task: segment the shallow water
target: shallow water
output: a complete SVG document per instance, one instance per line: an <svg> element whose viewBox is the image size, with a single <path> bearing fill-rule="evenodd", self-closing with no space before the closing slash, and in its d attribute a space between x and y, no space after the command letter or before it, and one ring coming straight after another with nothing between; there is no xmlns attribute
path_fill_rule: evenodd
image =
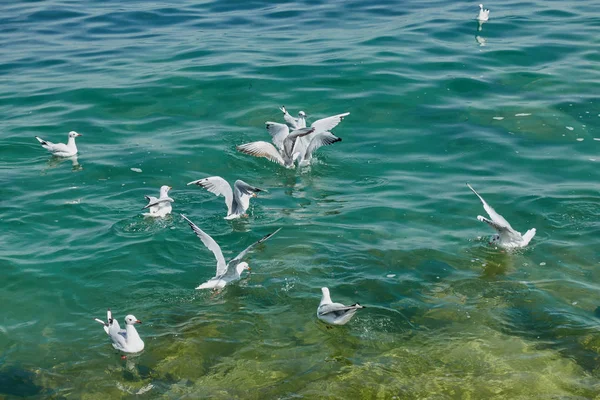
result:
<svg viewBox="0 0 600 400"><path fill-rule="evenodd" d="M329 398L334 399L491 398L506 399L593 398L600 395L598 304L600 292L599 251L600 76L597 51L600 20L597 2L520 1L489 5L491 19L480 28L475 20L478 5L465 2L322 2L208 1L183 3L46 1L5 3L0 14L1 199L0 289L0 396L44 398L120 398L142 391L147 398ZM237 152L235 145L268 138L263 122L282 121L280 106L308 112L309 121L347 111L351 113L334 131L344 141L319 150L315 164L297 172ZM215 295L193 289L214 275L215 260L178 215L183 212L221 244L227 259L277 227L285 228L250 255L251 276ZM238 179L269 190L252 203L248 219L226 222L224 201L186 182L212 175ZM490 230L474 218L485 211L465 185L467 180L520 232L534 226L539 231L528 248L511 254L486 246ZM103 317L108 306L120 320L129 312L145 322L138 328L147 345L143 354L122 361L93 317ZM330 287L334 300L367 305L347 326L328 329L314 317L322 286ZM174 215L160 222L141 217L145 194L155 195L164 184L173 186ZM53 160L32 137L63 142L70 129L81 133L78 160Z"/></svg>

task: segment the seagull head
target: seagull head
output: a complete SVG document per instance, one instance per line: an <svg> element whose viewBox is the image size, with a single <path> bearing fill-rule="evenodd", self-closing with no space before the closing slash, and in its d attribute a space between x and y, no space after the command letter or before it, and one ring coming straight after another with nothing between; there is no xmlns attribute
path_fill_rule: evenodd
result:
<svg viewBox="0 0 600 400"><path fill-rule="evenodd" d="M303 111L299 111L298 115L300 119L301 118L306 118L306 113Z"/></svg>
<svg viewBox="0 0 600 400"><path fill-rule="evenodd" d="M160 189L160 197L164 197L167 196L168 192L173 188L171 187L166 185L162 185Z"/></svg>
<svg viewBox="0 0 600 400"><path fill-rule="evenodd" d="M69 132L68 137L70 138L74 138L80 136L82 136L82 134L80 134L74 131L70 131L72 132Z"/></svg>
<svg viewBox="0 0 600 400"><path fill-rule="evenodd" d="M141 324L142 322L132 315L127 315L125 318L125 323L128 325Z"/></svg>
<svg viewBox="0 0 600 400"><path fill-rule="evenodd" d="M250 271L251 269L247 263L246 262L242 262L237 265L236 270L239 276L244 271Z"/></svg>
<svg viewBox="0 0 600 400"><path fill-rule="evenodd" d="M481 4L479 4L479 8L482 9L483 9L483 5Z"/></svg>

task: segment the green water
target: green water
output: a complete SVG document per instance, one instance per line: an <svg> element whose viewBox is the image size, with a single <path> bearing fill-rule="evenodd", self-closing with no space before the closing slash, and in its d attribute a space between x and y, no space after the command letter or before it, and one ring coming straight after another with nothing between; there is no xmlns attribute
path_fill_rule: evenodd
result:
<svg viewBox="0 0 600 400"><path fill-rule="evenodd" d="M599 6L598 2L515 1L488 5L491 19L478 30L477 5L466 2L315 1L270 3L265 1L133 2L7 2L0 7L0 219L3 228L0 237L0 398L130 398L141 389L145 398L283 399L577 399L600 398L598 307L600 295L599 217L600 107ZM281 104L293 113L305 110L310 121L342 112L352 113L333 131L344 141L320 149L311 168L292 170L236 152L235 145L268 138L264 121L282 122ZM178 215L183 212L220 243L227 259L279 226L283 230L250 255L251 276L217 294L193 289L214 275L215 259ZM253 201L247 219L228 222L223 200L186 182L213 175L242 180L268 190ZM510 254L486 245L490 229L475 218L485 211L466 185L467 180L521 233L534 226L538 231L529 248ZM130 312L145 323L138 329L147 346L143 353L123 361L93 317L103 317L108 306L120 321ZM322 286L330 287L334 300L366 305L347 326L327 329L315 316ZM160 185L172 185L174 215L159 222L142 218L143 195L157 195ZM77 163L52 159L33 137L62 142L71 129L81 133Z"/></svg>

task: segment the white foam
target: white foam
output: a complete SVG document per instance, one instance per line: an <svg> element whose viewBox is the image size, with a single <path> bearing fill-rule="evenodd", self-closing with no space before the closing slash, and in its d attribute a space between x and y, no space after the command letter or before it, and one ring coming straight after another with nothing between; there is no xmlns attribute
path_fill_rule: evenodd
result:
<svg viewBox="0 0 600 400"><path fill-rule="evenodd" d="M584 141L584 138L577 138L576 140L582 142L580 141Z"/></svg>
<svg viewBox="0 0 600 400"><path fill-rule="evenodd" d="M496 116L492 118L495 120L502 120L505 118L503 117Z"/></svg>
<svg viewBox="0 0 600 400"><path fill-rule="evenodd" d="M570 126L566 126L566 130L567 129L571 131L575 130L574 129L574 128Z"/></svg>
<svg viewBox="0 0 600 400"><path fill-rule="evenodd" d="M129 168L132 170L130 171L141 173L142 171L142 169L133 167L134 168Z"/></svg>
<svg viewBox="0 0 600 400"><path fill-rule="evenodd" d="M530 113L518 113L514 115L518 117L523 116L529 116L533 114Z"/></svg>

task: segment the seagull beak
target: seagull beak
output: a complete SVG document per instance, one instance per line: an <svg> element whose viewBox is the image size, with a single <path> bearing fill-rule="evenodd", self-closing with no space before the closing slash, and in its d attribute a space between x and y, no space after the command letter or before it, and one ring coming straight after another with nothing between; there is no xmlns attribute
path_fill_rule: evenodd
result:
<svg viewBox="0 0 600 400"><path fill-rule="evenodd" d="M135 323L140 324L142 324L142 321L138 320L136 320Z"/></svg>
<svg viewBox="0 0 600 400"><path fill-rule="evenodd" d="M168 189L171 190L173 188L170 186L168 186Z"/></svg>
<svg viewBox="0 0 600 400"><path fill-rule="evenodd" d="M78 133L77 132L77 136L84 136L82 134Z"/></svg>
<svg viewBox="0 0 600 400"><path fill-rule="evenodd" d="M257 197L257 194L256 193L252 193L252 197Z"/></svg>
<svg viewBox="0 0 600 400"><path fill-rule="evenodd" d="M247 271L251 271L251 268L250 267L246 268L249 270Z"/></svg>

